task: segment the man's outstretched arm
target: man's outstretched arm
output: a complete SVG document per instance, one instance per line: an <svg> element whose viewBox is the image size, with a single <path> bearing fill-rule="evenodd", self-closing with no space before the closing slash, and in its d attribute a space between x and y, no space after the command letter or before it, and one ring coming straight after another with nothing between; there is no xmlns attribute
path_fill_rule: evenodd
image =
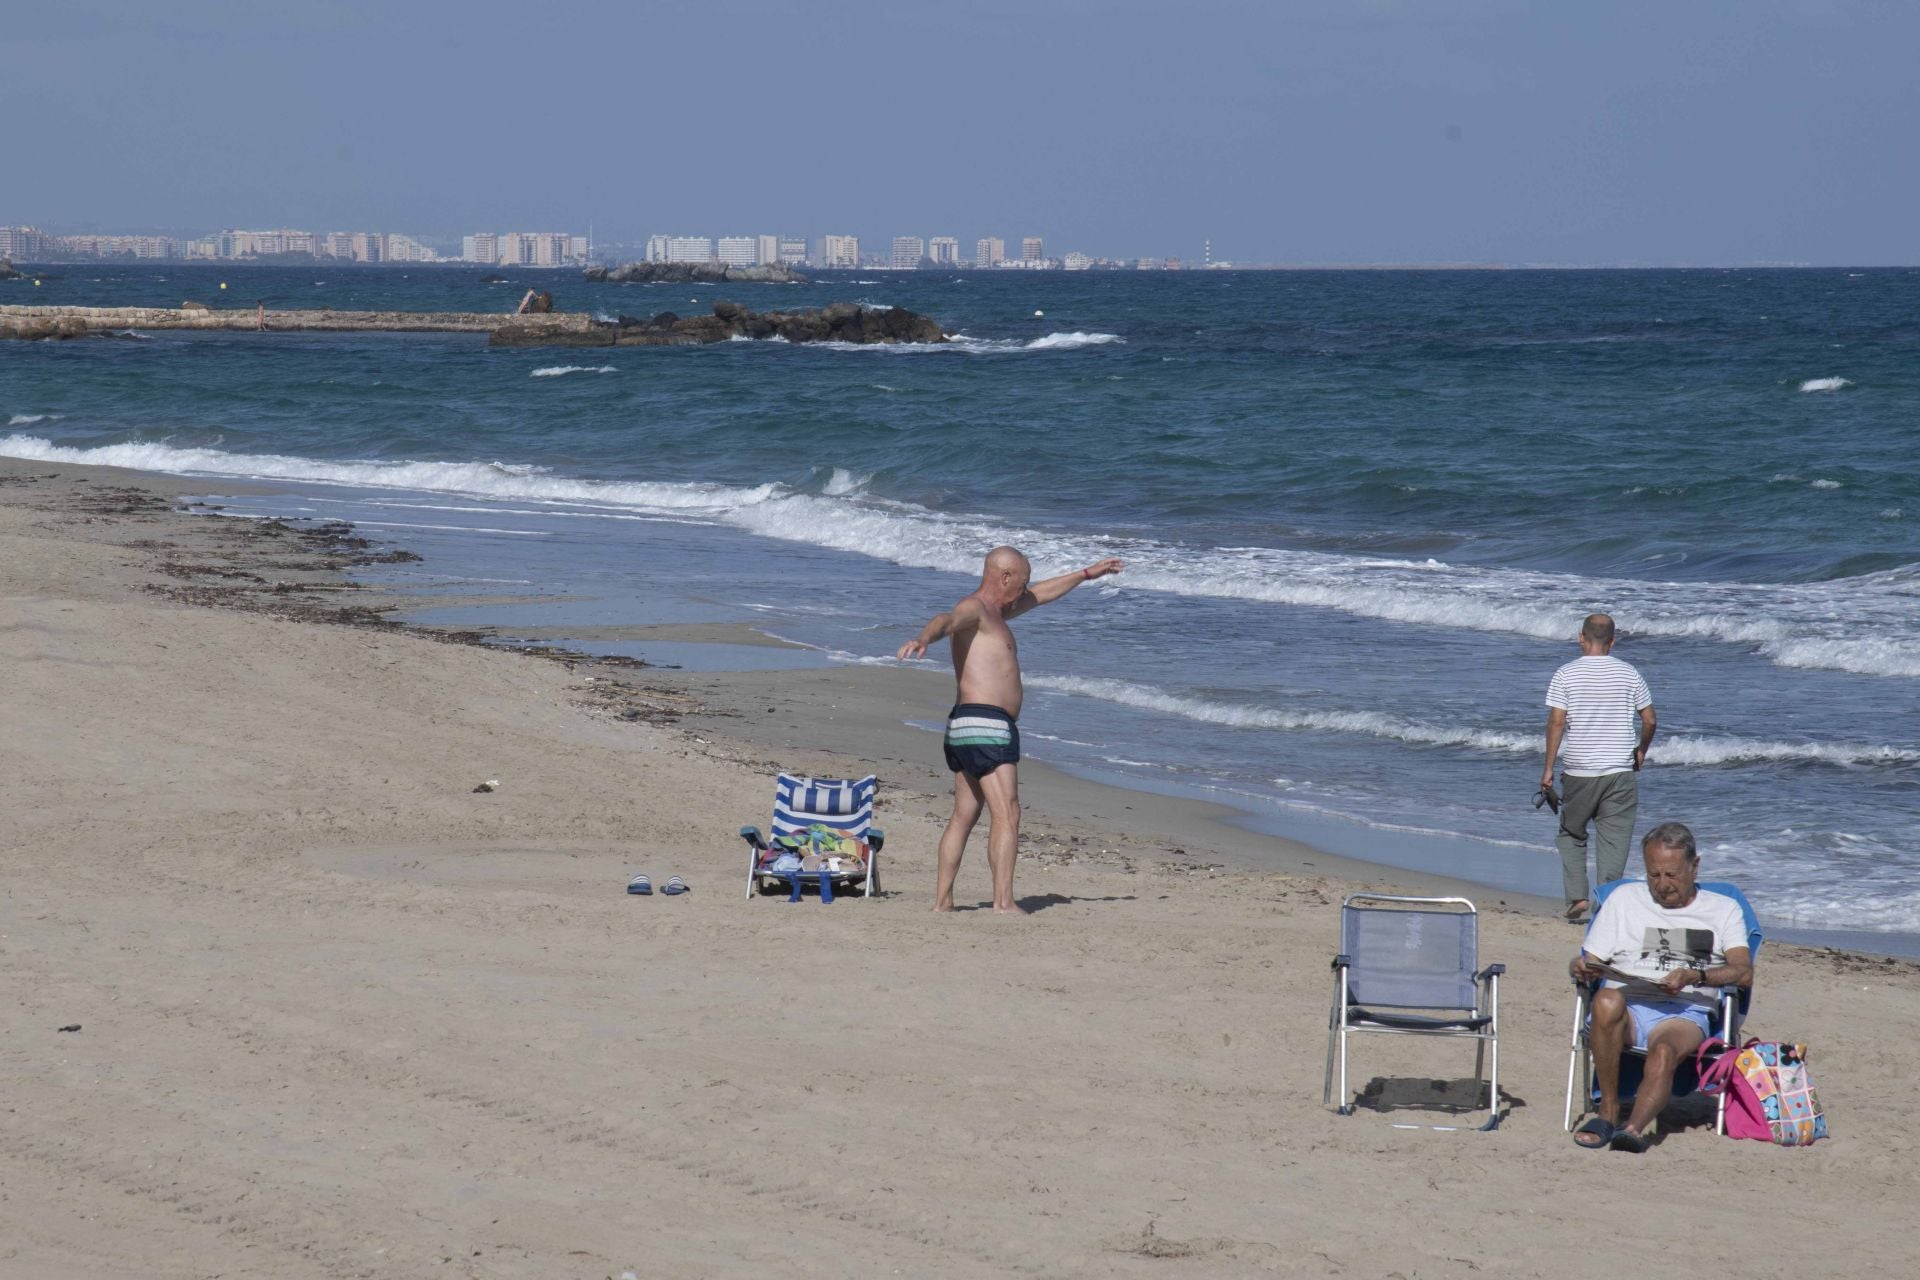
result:
<svg viewBox="0 0 1920 1280"><path fill-rule="evenodd" d="M935 616L914 639L902 644L895 657L902 660L923 658L928 647L949 635L952 629L953 613L944 612Z"/></svg>
<svg viewBox="0 0 1920 1280"><path fill-rule="evenodd" d="M902 645L895 656L901 660L922 658L932 644L978 625L979 619L978 609L970 598L962 601L953 611L938 614L926 624L916 638Z"/></svg>
<svg viewBox="0 0 1920 1280"><path fill-rule="evenodd" d="M1003 612L1005 617L1014 617L1040 605L1059 599L1082 583L1118 573L1125 566L1119 558L1107 558L1072 573L1062 575L1031 584L1018 600Z"/></svg>

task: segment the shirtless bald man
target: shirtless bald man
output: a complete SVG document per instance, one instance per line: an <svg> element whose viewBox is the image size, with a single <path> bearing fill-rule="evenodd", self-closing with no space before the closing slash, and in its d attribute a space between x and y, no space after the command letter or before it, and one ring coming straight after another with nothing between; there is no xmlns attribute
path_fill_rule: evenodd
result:
<svg viewBox="0 0 1920 1280"><path fill-rule="evenodd" d="M947 612L937 615L896 654L902 659L923 657L929 645L949 636L958 690L944 738L945 760L955 776L954 810L939 844L935 911L951 911L954 884L968 838L984 807L991 812L988 853L995 914L1027 914L1014 901L1012 887L1017 850L1019 815L1016 767L1020 757L1016 722L1024 698L1016 644L1008 622L1032 608L1059 599L1081 583L1120 572L1122 561L1108 558L1072 573L1030 584L1031 566L1023 552L1004 545L987 554L980 586Z"/></svg>

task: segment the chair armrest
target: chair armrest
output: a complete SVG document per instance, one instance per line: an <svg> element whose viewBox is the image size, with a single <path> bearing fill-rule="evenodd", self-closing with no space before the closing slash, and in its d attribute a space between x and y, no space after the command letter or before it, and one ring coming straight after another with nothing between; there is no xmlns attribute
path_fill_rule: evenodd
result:
<svg viewBox="0 0 1920 1280"><path fill-rule="evenodd" d="M747 841L751 847L758 851L765 851L768 847L757 826L742 826L738 832L739 836Z"/></svg>
<svg viewBox="0 0 1920 1280"><path fill-rule="evenodd" d="M1351 967L1351 961L1350 956L1343 954L1338 954L1332 959L1331 969L1338 970Z"/></svg>
<svg viewBox="0 0 1920 1280"><path fill-rule="evenodd" d="M1475 982L1484 981L1495 976L1504 975L1508 968L1503 964L1496 963L1489 965L1472 976Z"/></svg>
<svg viewBox="0 0 1920 1280"><path fill-rule="evenodd" d="M885 832L879 827L870 827L867 833L867 840L870 850L877 853L881 850L885 842Z"/></svg>

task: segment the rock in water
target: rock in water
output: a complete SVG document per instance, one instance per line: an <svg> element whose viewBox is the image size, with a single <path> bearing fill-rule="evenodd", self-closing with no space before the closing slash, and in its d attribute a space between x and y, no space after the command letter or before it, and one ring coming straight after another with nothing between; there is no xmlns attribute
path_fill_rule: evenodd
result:
<svg viewBox="0 0 1920 1280"><path fill-rule="evenodd" d="M0 258L0 280L14 279L21 278L21 273L14 268L9 260L5 258Z"/></svg>
<svg viewBox="0 0 1920 1280"><path fill-rule="evenodd" d="M715 303L712 314L682 318L671 312L661 312L649 320L622 314L616 322L582 325L582 317L556 315L546 321L517 318L491 332L491 345L516 347L557 345L574 346L636 345L661 346L708 344L738 338L764 339L778 337L793 343L835 341L860 344L945 343L949 337L935 320L901 308L871 309L847 301L819 309L760 313L728 300Z"/></svg>
<svg viewBox="0 0 1920 1280"><path fill-rule="evenodd" d="M805 282L806 278L783 264L769 264L750 266L732 266L716 263L663 263L631 262L613 268L597 265L586 268L583 273L584 279L595 282L674 283L790 283Z"/></svg>

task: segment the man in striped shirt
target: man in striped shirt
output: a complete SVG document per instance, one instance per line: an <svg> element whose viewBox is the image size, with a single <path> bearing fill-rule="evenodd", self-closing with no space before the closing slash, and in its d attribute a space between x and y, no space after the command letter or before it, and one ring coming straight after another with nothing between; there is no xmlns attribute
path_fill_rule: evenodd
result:
<svg viewBox="0 0 1920 1280"><path fill-rule="evenodd" d="M1593 826L1598 884L1623 877L1637 811L1637 772L1642 768L1658 725L1648 686L1634 667L1609 655L1615 640L1615 622L1604 613L1587 616L1578 638L1583 656L1558 668L1547 690L1546 760L1541 779L1541 788L1551 788L1556 755L1561 761L1562 791L1557 847L1562 859L1567 918L1578 921L1587 911L1591 896L1587 875L1587 827Z"/></svg>

